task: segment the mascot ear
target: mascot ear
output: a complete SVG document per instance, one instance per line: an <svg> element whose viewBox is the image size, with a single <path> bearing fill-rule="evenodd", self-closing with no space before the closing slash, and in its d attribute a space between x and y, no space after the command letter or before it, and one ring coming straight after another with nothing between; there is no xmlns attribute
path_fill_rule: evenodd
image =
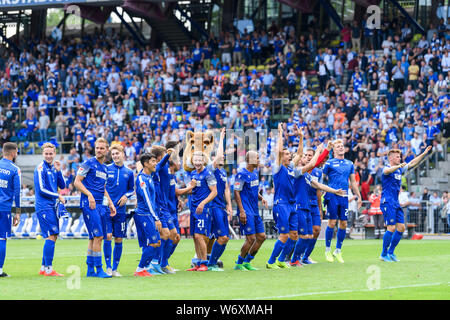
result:
<svg viewBox="0 0 450 320"><path fill-rule="evenodd" d="M192 139L194 135L194 132L193 132L189 130L189 131L186 132L186 143L189 143L190 139Z"/></svg>
<svg viewBox="0 0 450 320"><path fill-rule="evenodd" d="M206 131L204 134L204 142L209 141L209 144L212 144L214 141L214 137L213 132L209 131Z"/></svg>

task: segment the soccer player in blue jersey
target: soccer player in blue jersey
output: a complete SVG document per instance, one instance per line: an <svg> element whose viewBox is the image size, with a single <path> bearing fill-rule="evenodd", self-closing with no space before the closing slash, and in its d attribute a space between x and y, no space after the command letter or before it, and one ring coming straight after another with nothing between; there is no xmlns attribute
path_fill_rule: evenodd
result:
<svg viewBox="0 0 450 320"><path fill-rule="evenodd" d="M208 271L224 271L217 266L218 260L223 253L229 240L229 222L232 216L231 197L229 186L227 180L227 174L223 168L224 160L224 150L225 126L221 131L217 152L210 169L214 174L216 181L217 196L212 201L209 209L211 221L211 230L210 235L214 237L216 240L213 245L208 263Z"/></svg>
<svg viewBox="0 0 450 320"><path fill-rule="evenodd" d="M273 169L273 180L275 192L274 198L273 215L279 235L278 239L275 244L271 255L266 264L266 268L271 269L287 268L289 267L284 260L285 256L291 251L298 239L298 222L297 213L294 207L295 202L294 179L294 169L291 162L291 153L283 147L283 123L279 123L278 128L278 137L276 163ZM280 259L276 258L281 255Z"/></svg>
<svg viewBox="0 0 450 320"><path fill-rule="evenodd" d="M180 157L176 153L171 156L169 162L170 176L170 190L168 200L168 208L171 214L173 222L177 231L177 235L174 241L173 241L169 256L170 257L174 252L178 244L181 239L178 218L178 209L179 205L178 196L190 194L192 190L196 185L196 181L192 180L185 188L178 188L177 183L176 172L180 170L181 166ZM169 264L167 268L172 268Z"/></svg>
<svg viewBox="0 0 450 320"><path fill-rule="evenodd" d="M333 262L335 257L340 263L344 263L341 250L343 242L345 238L348 218L348 198L340 197L330 193L326 193L324 197L329 215L328 225L325 234L325 242L326 246L325 255L328 262ZM349 180L353 192L358 198L358 210L362 204L362 199L358 188L358 184L355 179L355 172L353 162L344 158L345 152L343 141L338 139L333 142L333 154L334 158L328 160L325 164L322 173L328 177L328 186L335 189L349 190ZM331 254L331 243L337 219L339 221L339 225L337 233L337 241L335 251Z"/></svg>
<svg viewBox="0 0 450 320"><path fill-rule="evenodd" d="M43 253L42 266L39 274L47 276L64 276L55 271L52 267L56 241L59 233L59 222L56 210L57 200L64 204L66 199L58 193L58 188L63 189L67 186L61 172L61 163L55 159L56 153L56 147L51 143L44 143L42 147L42 152L44 159L34 170L35 198L35 208L42 234L45 238Z"/></svg>
<svg viewBox="0 0 450 320"><path fill-rule="evenodd" d="M192 161L195 169L191 174L191 178L197 181L197 185L193 188L190 201L191 201L190 209L192 213L191 232L194 237L194 242L197 259L197 263L194 267L187 270L188 271L208 271L207 262L207 241L209 241L210 225L210 218L209 211L211 202L217 195L217 182L213 173L208 168L204 166L205 157L203 152L194 152L193 159Z"/></svg>
<svg viewBox="0 0 450 320"><path fill-rule="evenodd" d="M113 217L110 216L109 210L106 206L106 239L104 239L103 250L105 261L107 274L116 277L122 276L117 270L121 258L123 246L122 239L126 237L127 224L126 223L126 204L128 200L134 193L134 174L132 170L124 165L125 156L123 146L116 144L109 148L113 162L106 166L108 176L106 184L106 189L116 208L117 214ZM112 238L114 235L114 252L112 249ZM113 256L113 263L111 263L111 256Z"/></svg>
<svg viewBox="0 0 450 320"><path fill-rule="evenodd" d="M308 185L308 197L313 229L313 237L308 241L309 243L307 246L302 262L304 264L318 263L310 258L310 255L313 251L321 230L321 224L323 217L322 198L322 191L314 188L310 185ZM322 169L319 167L325 162L323 161L310 172L311 178L313 180L320 183L323 183L322 174ZM314 155L314 150L310 148L305 151L306 158L306 162L309 163Z"/></svg>
<svg viewBox="0 0 450 320"><path fill-rule="evenodd" d="M383 237L383 245L382 252L380 256L380 260L387 262L397 262L399 261L394 253L396 247L401 239L405 229L404 220L404 214L398 199L401 185L402 175L409 169L411 169L421 162L424 157L428 154L432 147L428 146L423 153L416 157L407 164L401 161L401 151L397 149L388 150L388 157L389 165L383 169L382 182L382 193L380 205L384 218L387 229Z"/></svg>
<svg viewBox="0 0 450 320"><path fill-rule="evenodd" d="M160 243L160 230L162 225L156 212L156 202L155 195L158 191L155 186L152 179L151 174L156 171L157 161L157 155L153 153L141 155L139 163L142 165L142 169L138 174L135 182L137 202L137 207L134 216L139 245L142 249L142 255L138 266L134 274L136 277L148 277L153 276L145 269L159 250Z"/></svg>
<svg viewBox="0 0 450 320"><path fill-rule="evenodd" d="M259 270L252 266L251 263L266 238L263 221L259 213L258 206L258 201L261 200L263 205L268 209L268 204L259 192L259 173L258 169L260 165L258 152L249 150L246 154L246 167L238 172L234 185L234 193L237 206L237 214L239 218L241 234L245 234L246 238L236 262L234 270L250 271Z"/></svg>
<svg viewBox="0 0 450 320"><path fill-rule="evenodd" d="M110 210L110 216L116 215L116 209L106 189L107 173L106 165L104 164L108 150L109 145L107 140L103 138L98 138L95 143L95 156L85 161L81 164L74 182L74 186L81 192L80 205L89 235L89 239L86 263L87 265L87 277L111 278L102 268L102 241L106 234L106 213L103 207L104 197Z"/></svg>
<svg viewBox="0 0 450 320"><path fill-rule="evenodd" d="M300 266L303 264L307 264L307 258L305 258L306 251L309 247L310 241L313 237L313 230L311 210L309 198L309 189L310 187L328 192L340 196L346 196L346 190L341 189L337 190L329 187L312 179L311 175L308 172L314 168L318 164L317 160L322 153L323 145L320 145L317 149L311 161L307 161L307 155L302 153L301 145L303 144L302 134L300 137L299 148L296 156L293 161L295 168L295 177L294 186L296 193L296 207L298 222L299 239L295 245L293 256L292 255L290 266ZM333 144L329 143L327 147L327 151L331 150ZM303 259L301 263L299 262L303 254Z"/></svg>
<svg viewBox="0 0 450 320"><path fill-rule="evenodd" d="M155 257L152 262L152 267L159 272L165 274L172 274L175 272L170 268L168 268L168 260L173 242L176 238L177 234L175 226L173 222L172 217L168 208L168 193L170 190L169 163L169 159L174 149L169 149L166 154L166 147L154 145L151 150L157 157L158 163L155 172L152 173L152 178L157 191L156 195L157 211L162 226L160 230L161 244L159 253Z"/></svg>
<svg viewBox="0 0 450 320"><path fill-rule="evenodd" d="M17 226L19 222L21 213L20 200L21 176L21 171L14 163L18 153L18 149L16 144L11 142L6 142L2 149L3 157L0 161L0 277L9 277L9 275L3 271L3 268L6 255L6 243L7 239L11 234L11 212L13 201L15 202L16 212L13 221L13 225Z"/></svg>

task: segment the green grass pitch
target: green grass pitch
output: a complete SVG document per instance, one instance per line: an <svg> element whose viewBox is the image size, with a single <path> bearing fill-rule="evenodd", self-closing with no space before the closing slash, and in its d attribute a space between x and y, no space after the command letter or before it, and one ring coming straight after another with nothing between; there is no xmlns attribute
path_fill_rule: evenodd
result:
<svg viewBox="0 0 450 320"><path fill-rule="evenodd" d="M38 275L42 256L43 240L8 240L4 271L12 276L8 278L0 278L0 299L83 299L174 299L181 300L278 299L450 299L450 240L402 240L395 251L401 261L397 263L386 263L379 260L381 240L345 240L343 247L344 264L326 262L324 255L324 240L319 241L311 257L319 263L303 267L277 270L268 270L263 267L273 248L274 240L266 240L252 264L261 270L252 272L233 271L233 265L244 240L231 240L221 259L224 263L225 272L186 272L193 254L193 240L183 238L170 261L171 265L181 270L174 275L162 275L149 278L135 278L133 274L140 257L140 250L135 239L124 240L124 248L119 270L124 277L107 279L86 278L85 256L87 248L87 240L57 240L54 263L55 270L66 275L61 278L49 278Z"/></svg>

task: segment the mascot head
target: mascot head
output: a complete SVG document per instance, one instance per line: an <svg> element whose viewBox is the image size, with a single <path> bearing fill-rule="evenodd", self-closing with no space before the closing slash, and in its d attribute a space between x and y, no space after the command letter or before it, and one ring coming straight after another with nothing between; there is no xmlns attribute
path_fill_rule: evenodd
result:
<svg viewBox="0 0 450 320"><path fill-rule="evenodd" d="M203 165L207 165L210 161L210 157L214 146L214 136L212 131L198 132L186 131L186 144L183 155L183 166L184 170L190 172L194 170L194 167L192 161L194 153L198 154L203 153L205 161Z"/></svg>

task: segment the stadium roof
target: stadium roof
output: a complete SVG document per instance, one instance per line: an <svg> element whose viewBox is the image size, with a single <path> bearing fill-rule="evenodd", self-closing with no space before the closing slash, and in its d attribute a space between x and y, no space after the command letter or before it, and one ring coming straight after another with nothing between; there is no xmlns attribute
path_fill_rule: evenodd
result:
<svg viewBox="0 0 450 320"><path fill-rule="evenodd" d="M0 11L10 11L30 9L48 8L57 7L62 7L69 4L80 4L98 6L102 6L106 5L111 6L119 6L123 4L124 0L0 0ZM162 0L140 0L143 2L163 2ZM165 2L171 2L177 0L170 0Z"/></svg>

